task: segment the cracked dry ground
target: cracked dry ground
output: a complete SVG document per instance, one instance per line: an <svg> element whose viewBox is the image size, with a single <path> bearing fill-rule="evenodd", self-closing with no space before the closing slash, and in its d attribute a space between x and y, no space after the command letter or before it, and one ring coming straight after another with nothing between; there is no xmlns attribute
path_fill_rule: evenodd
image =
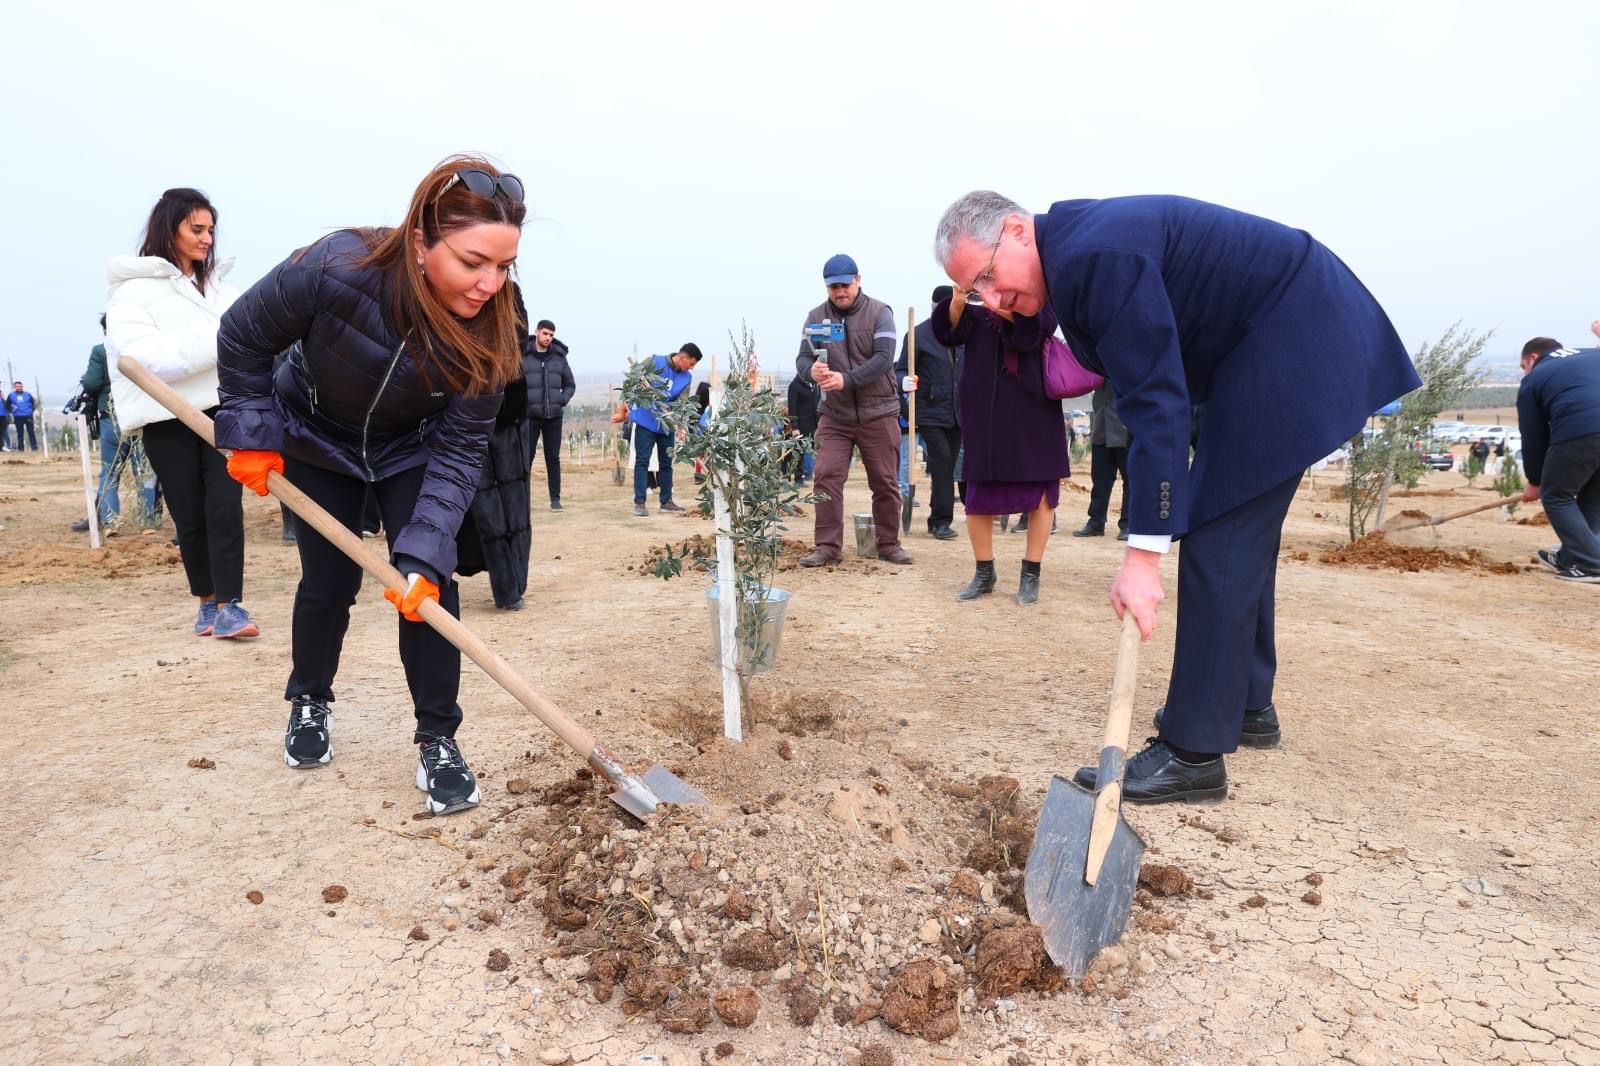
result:
<svg viewBox="0 0 1600 1066"><path fill-rule="evenodd" d="M465 849L507 804L506 779L532 755L545 781L574 769L528 714L467 665L463 747L485 779L484 807L446 820L416 821L406 695L393 648L395 618L369 585L354 615L336 704L335 763L315 772L289 772L279 757L294 555L279 545L271 502L247 499L249 600L266 636L239 646L191 638L180 576L153 545L137 560L88 561L65 529L83 500L72 463L0 463L1 681L12 705L0 894L0 1041L6 1061L539 1061L542 1053L596 1063L857 1061L859 1047L883 1043L899 1062L1600 1062L1600 929L1594 678L1600 677L1600 589L1562 584L1540 573L1398 572L1327 566L1314 560L1340 540L1339 507L1302 490L1287 528L1278 579L1283 749L1231 757L1235 794L1221 807L1136 809L1129 816L1160 860L1188 870L1201 895L1162 904L1162 923L1130 933L1131 974L1119 995L1075 991L972 1007L954 1038L930 1045L870 1022L840 1028L826 1012L804 1030L770 1007L751 1028L678 1037L576 994L537 964L550 944L539 922L484 922L440 907L472 870ZM1023 612L1002 594L959 608L951 596L971 569L965 545L914 537L911 569L864 565L784 574L795 594L779 670L758 683L772 693L850 693L853 748L888 767L921 759L948 781L1008 772L1036 804L1051 772L1089 758L1097 743L1116 630L1102 601L1118 545L1056 537L1045 562L1042 602ZM717 705L698 579L666 585L628 571L651 547L704 529L692 519L630 517L626 496L597 470L571 472L564 515L537 513L529 611L493 613L482 577L465 583L465 620L550 695L638 763L692 754L663 711ZM1482 517L1407 536L1522 563L1549 532ZM1161 703L1172 605L1141 666L1141 709ZM999 538L1002 574L1015 572L1021 538ZM856 854L844 841L827 859L843 872ZM1083 495L1068 493L1062 528L1074 526ZM1459 499L1407 502L1433 512L1465 504ZM925 900L895 888L897 904L914 913ZM940 852L913 829L912 855ZM495 948L509 958L504 971L484 966ZM857 472L847 504L864 510Z"/></svg>

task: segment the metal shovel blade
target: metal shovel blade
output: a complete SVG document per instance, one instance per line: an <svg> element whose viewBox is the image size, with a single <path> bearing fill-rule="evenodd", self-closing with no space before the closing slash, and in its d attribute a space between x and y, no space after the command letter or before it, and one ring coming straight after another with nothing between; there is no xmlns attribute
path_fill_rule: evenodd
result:
<svg viewBox="0 0 1600 1066"><path fill-rule="evenodd" d="M1119 813L1110 845L1094 885L1085 880L1088 847L1096 795L1060 775L1054 775L1048 790L1025 871L1025 898L1030 919L1040 927L1049 957L1073 979L1081 978L1098 951L1121 940L1128 917L1146 844Z"/></svg>
<svg viewBox="0 0 1600 1066"><path fill-rule="evenodd" d="M909 534L915 506L916 490L917 486L913 484L908 486L903 495L902 512L902 533Z"/></svg>
<svg viewBox="0 0 1600 1066"><path fill-rule="evenodd" d="M642 821L655 813L661 803L682 804L703 804L707 802L704 796L683 780L660 765L654 765L642 775L627 774L618 779L619 789L608 798Z"/></svg>

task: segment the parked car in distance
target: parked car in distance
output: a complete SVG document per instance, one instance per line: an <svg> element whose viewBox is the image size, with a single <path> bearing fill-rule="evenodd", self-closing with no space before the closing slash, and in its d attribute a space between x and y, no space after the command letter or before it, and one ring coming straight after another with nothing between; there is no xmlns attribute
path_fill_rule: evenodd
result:
<svg viewBox="0 0 1600 1066"><path fill-rule="evenodd" d="M1453 470L1455 457L1450 451L1432 451L1423 449L1418 451L1424 463L1432 469L1442 471Z"/></svg>
<svg viewBox="0 0 1600 1066"><path fill-rule="evenodd" d="M1492 444L1503 444L1511 432L1507 427L1500 425L1479 426L1480 431L1474 439L1485 440Z"/></svg>
<svg viewBox="0 0 1600 1066"><path fill-rule="evenodd" d="M1433 440L1453 443L1458 442L1460 436L1467 428L1467 424L1459 421L1442 421L1434 423L1429 435Z"/></svg>

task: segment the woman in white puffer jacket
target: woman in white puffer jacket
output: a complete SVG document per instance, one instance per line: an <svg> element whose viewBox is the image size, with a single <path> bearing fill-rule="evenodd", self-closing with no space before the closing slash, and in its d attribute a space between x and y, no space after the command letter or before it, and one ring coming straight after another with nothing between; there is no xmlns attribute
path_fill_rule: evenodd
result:
<svg viewBox="0 0 1600 1066"><path fill-rule="evenodd" d="M118 422L123 433L142 431L145 451L160 482L177 530L179 547L190 589L200 602L195 634L231 638L258 636L259 628L242 607L244 540L240 484L228 475L225 458L118 371L118 358L129 355L168 383L196 407L211 415L219 404L216 337L221 316L239 293L223 281L233 261L215 259L216 210L202 192L180 187L164 192L150 214L139 255L114 257L108 264L109 291L106 318L108 366Z"/></svg>

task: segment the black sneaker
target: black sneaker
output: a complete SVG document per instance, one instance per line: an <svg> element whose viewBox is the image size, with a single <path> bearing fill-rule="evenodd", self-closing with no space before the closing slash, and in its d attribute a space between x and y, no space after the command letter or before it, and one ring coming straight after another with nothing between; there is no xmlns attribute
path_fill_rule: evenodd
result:
<svg viewBox="0 0 1600 1066"><path fill-rule="evenodd" d="M1186 763L1160 738L1149 738L1146 747L1127 762L1123 784L1123 798L1126 802L1151 804L1183 800L1189 803L1217 802L1225 799L1228 791L1224 759L1218 756L1201 763ZM1095 790L1098 769L1086 767L1076 771L1072 780L1085 789Z"/></svg>
<svg viewBox="0 0 1600 1066"><path fill-rule="evenodd" d="M1536 554L1536 561L1554 573L1560 573L1562 569L1559 559L1559 545L1546 549L1537 549Z"/></svg>
<svg viewBox="0 0 1600 1066"><path fill-rule="evenodd" d="M1239 741L1242 746L1263 749L1277 748L1281 741L1281 730L1274 703L1270 703L1265 707L1255 710L1248 710L1244 713ZM1165 709L1164 705L1156 710L1153 721L1156 729L1160 730Z"/></svg>
<svg viewBox="0 0 1600 1066"><path fill-rule="evenodd" d="M454 740L450 738L428 736L419 744L419 763L416 775L417 787L427 793L426 808L437 816L477 806L481 799L476 780Z"/></svg>
<svg viewBox="0 0 1600 1066"><path fill-rule="evenodd" d="M1555 576L1560 579L1577 582L1600 584L1600 571L1592 571L1575 564L1571 564L1556 570Z"/></svg>
<svg viewBox="0 0 1600 1066"><path fill-rule="evenodd" d="M671 513L684 511L683 507L670 500L660 502L659 507L659 511Z"/></svg>
<svg viewBox="0 0 1600 1066"><path fill-rule="evenodd" d="M285 737L285 764L292 768L306 768L326 764L331 760L332 754L329 734L331 729L331 711L324 701L309 696L295 697Z"/></svg>
<svg viewBox="0 0 1600 1066"><path fill-rule="evenodd" d="M551 512L559 512L564 509L559 499L551 501L550 508Z"/></svg>

